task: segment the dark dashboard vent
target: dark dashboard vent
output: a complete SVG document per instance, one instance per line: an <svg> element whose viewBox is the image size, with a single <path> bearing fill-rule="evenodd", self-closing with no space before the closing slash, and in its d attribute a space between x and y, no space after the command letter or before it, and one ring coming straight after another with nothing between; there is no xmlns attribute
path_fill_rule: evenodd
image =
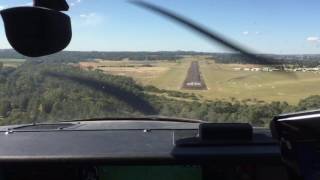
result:
<svg viewBox="0 0 320 180"><path fill-rule="evenodd" d="M69 123L62 123L60 124L38 124L25 126L14 128L14 130L31 130L29 131L36 130L57 130L67 128L74 125L75 124Z"/></svg>

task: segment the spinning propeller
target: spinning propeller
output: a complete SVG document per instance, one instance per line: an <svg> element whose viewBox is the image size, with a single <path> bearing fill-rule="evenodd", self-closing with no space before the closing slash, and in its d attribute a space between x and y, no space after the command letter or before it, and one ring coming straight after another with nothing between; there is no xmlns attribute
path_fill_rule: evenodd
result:
<svg viewBox="0 0 320 180"><path fill-rule="evenodd" d="M6 34L8 40L12 47L20 53L26 56L33 57L43 56L55 53L60 51L67 47L71 40L72 36L71 20L69 16L60 11L68 11L69 7L66 0L34 0L34 4L33 7L16 7L2 10L0 13L4 21ZM168 10L150 3L142 1L129 1L133 4L148 10L152 12L157 13L194 31L205 37L213 42L217 43L226 48L241 54L247 58L243 59L248 63L254 64L277 65L281 65L280 61L274 58L268 56L253 53L253 51L249 50L216 32L208 29L188 19ZM293 76L292 73L285 73L291 76Z"/></svg>
<svg viewBox="0 0 320 180"><path fill-rule="evenodd" d="M129 1L133 4L148 10L155 13L159 14L166 18L171 20L184 26L198 33L211 41L215 43L217 43L230 50L240 53L246 57L245 61L249 63L255 64L276 65L280 65L281 63L277 60L273 58L264 56L265 55L258 55L254 53L250 50L244 48L240 45L224 37L220 34L211 30L208 29L182 16L163 8L150 3L148 3L144 1Z"/></svg>

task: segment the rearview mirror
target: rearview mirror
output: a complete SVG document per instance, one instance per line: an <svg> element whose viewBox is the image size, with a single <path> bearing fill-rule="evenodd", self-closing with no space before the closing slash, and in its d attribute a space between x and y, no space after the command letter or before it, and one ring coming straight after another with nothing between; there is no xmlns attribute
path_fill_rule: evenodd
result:
<svg viewBox="0 0 320 180"><path fill-rule="evenodd" d="M0 12L4 22L6 35L9 42L14 49L20 53L26 56L33 57L37 57L52 54L60 51L67 47L71 40L72 36L71 20L69 16L63 13L58 11L40 7L17 7L15 8L5 9Z"/></svg>

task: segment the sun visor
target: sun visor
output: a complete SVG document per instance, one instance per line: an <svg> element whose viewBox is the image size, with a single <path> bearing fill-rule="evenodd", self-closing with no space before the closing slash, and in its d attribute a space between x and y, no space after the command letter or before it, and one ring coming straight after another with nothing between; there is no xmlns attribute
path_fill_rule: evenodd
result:
<svg viewBox="0 0 320 180"><path fill-rule="evenodd" d="M72 36L71 20L69 16L63 13L58 11L40 7L16 7L3 10L0 12L4 22L6 35L9 42L14 49L20 53L26 56L33 57L38 57L47 55L55 53L60 51L67 47L71 40Z"/></svg>

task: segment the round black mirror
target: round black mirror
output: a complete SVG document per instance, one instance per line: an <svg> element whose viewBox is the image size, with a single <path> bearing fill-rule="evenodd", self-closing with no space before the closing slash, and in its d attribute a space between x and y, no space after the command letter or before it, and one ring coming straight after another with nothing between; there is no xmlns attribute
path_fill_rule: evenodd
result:
<svg viewBox="0 0 320 180"><path fill-rule="evenodd" d="M71 40L72 36L71 20L69 16L63 13L58 11L40 7L17 7L15 8L5 9L0 12L4 22L6 35L9 42L14 49L20 53L26 56L33 57L37 57L52 54L60 51L67 47Z"/></svg>

